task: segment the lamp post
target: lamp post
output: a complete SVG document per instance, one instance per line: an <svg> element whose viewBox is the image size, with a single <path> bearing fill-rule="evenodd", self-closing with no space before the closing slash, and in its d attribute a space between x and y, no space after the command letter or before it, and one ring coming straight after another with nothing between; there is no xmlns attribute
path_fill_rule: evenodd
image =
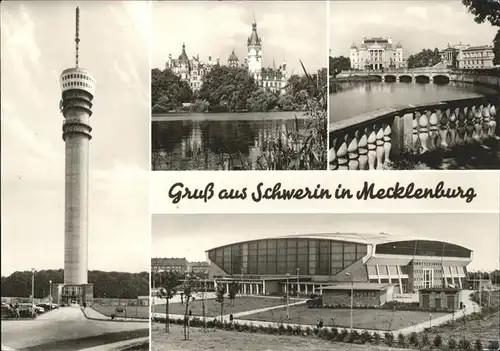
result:
<svg viewBox="0 0 500 351"><path fill-rule="evenodd" d="M207 294L207 287L208 275L209 277L208 271L205 271L205 280L204 284L203 309L203 317L204 327L204 331L206 331L206 312Z"/></svg>
<svg viewBox="0 0 500 351"><path fill-rule="evenodd" d="M32 299L32 305L34 305L34 291L35 275L35 270L36 272L35 268L30 269L32 270L32 284L31 289L32 287L31 291Z"/></svg>
<svg viewBox="0 0 500 351"><path fill-rule="evenodd" d="M52 309L52 282L53 281L49 280L49 302L51 306Z"/></svg>
<svg viewBox="0 0 500 351"><path fill-rule="evenodd" d="M241 268L240 273L240 299L243 293L243 280L242 282L243 274L243 268Z"/></svg>
<svg viewBox="0 0 500 351"><path fill-rule="evenodd" d="M299 278L300 270L301 269L297 268L297 292L296 290L297 300L299 297L300 288L299 282Z"/></svg>
<svg viewBox="0 0 500 351"><path fill-rule="evenodd" d="M350 332L352 335L353 329L353 303L354 299L353 290L353 282L352 277L350 273L346 272L345 275L349 277L350 282L351 286L351 296L350 315Z"/></svg>
<svg viewBox="0 0 500 351"><path fill-rule="evenodd" d="M286 317L288 321L289 319L289 280L290 274L288 273L286 273Z"/></svg>

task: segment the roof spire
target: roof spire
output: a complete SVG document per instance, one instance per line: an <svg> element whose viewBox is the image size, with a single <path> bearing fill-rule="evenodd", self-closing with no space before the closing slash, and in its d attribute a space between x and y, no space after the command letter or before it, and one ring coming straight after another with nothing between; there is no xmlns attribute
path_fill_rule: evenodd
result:
<svg viewBox="0 0 500 351"><path fill-rule="evenodd" d="M76 68L80 67L79 66L79 41L80 43L79 34L79 7L77 7L76 10L76 24L75 39L76 49L75 54Z"/></svg>

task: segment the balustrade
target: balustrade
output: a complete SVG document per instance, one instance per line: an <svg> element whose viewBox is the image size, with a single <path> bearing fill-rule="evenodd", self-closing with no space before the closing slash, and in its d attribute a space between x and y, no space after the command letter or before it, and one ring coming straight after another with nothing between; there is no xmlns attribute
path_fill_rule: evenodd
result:
<svg viewBox="0 0 500 351"><path fill-rule="evenodd" d="M386 108L375 112L350 119L334 123L330 126L329 143L329 162L331 170L367 170L382 169L391 161L391 157L407 152L414 154L424 154L438 149L447 150L458 145L477 143L481 143L490 138L497 137L498 133L497 125L500 117L497 112L500 107L500 97L496 95L483 97L450 101L426 105L398 108Z"/></svg>

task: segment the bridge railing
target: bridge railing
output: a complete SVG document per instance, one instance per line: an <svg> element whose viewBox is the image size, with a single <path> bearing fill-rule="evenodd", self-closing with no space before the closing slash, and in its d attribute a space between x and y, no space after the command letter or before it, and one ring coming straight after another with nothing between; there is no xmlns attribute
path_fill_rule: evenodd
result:
<svg viewBox="0 0 500 351"><path fill-rule="evenodd" d="M437 149L449 149L457 145L482 142L498 135L500 96L496 95L463 99L416 106L405 106L381 109L373 112L331 124L329 130L329 166L331 170L363 170L384 169L394 156L407 152L414 154L422 154Z"/></svg>
<svg viewBox="0 0 500 351"><path fill-rule="evenodd" d="M413 68L409 69L407 68L395 69L373 70L345 70L341 71L341 74L350 75L366 75L389 74L415 74L422 73L427 74L450 73L452 69L444 68L423 67L421 68Z"/></svg>

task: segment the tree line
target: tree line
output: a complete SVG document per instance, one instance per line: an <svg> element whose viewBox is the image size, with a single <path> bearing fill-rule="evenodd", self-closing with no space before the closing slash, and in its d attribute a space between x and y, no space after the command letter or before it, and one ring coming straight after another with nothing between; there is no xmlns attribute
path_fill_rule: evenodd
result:
<svg viewBox="0 0 500 351"><path fill-rule="evenodd" d="M134 273L118 272L88 271L88 282L94 284L94 297L99 298L112 298L133 299L139 296L149 296L149 272ZM32 287L32 271L17 271L6 277L1 277L1 294L5 297L27 297L31 295ZM43 270L35 272L35 281L34 298L43 298L49 296L50 284L50 280L53 284L64 283L64 269L57 270Z"/></svg>
<svg viewBox="0 0 500 351"><path fill-rule="evenodd" d="M306 100L316 94L316 86L312 86L309 78L305 75L292 75L289 79L283 93L270 91L259 86L255 80L248 73L247 68L238 68L216 65L202 78L202 85L199 91L193 91L187 82L178 77L171 69L152 69L151 101L153 113L162 113L171 111L188 110L192 112L265 112L273 110L280 111L304 111L306 107ZM324 86L326 92L327 70L325 68L309 76ZM189 108L183 107L184 103L189 103Z"/></svg>

